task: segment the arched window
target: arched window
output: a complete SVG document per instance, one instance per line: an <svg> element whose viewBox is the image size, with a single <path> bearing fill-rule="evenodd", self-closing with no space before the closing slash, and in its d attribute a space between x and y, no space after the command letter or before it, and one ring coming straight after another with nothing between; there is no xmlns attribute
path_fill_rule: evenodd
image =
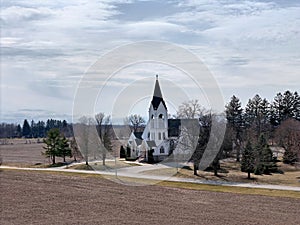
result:
<svg viewBox="0 0 300 225"><path fill-rule="evenodd" d="M154 119L154 115L152 113L151 118L152 119Z"/></svg>
<svg viewBox="0 0 300 225"><path fill-rule="evenodd" d="M160 153L165 153L164 148L165 147L161 146L160 151Z"/></svg>
<svg viewBox="0 0 300 225"><path fill-rule="evenodd" d="M162 115L161 113L159 116L160 119L163 119L164 117L163 113Z"/></svg>
<svg viewBox="0 0 300 225"><path fill-rule="evenodd" d="M161 132L159 132L158 135L158 139L161 140Z"/></svg>
<svg viewBox="0 0 300 225"><path fill-rule="evenodd" d="M163 140L167 139L166 138L165 132L163 132Z"/></svg>
<svg viewBox="0 0 300 225"><path fill-rule="evenodd" d="M155 133L153 131L151 134L151 139L154 140L155 140Z"/></svg>

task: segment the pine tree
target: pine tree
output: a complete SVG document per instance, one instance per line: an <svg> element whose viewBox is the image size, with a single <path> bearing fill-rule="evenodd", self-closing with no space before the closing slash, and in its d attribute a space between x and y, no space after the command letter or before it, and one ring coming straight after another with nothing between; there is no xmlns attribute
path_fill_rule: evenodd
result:
<svg viewBox="0 0 300 225"><path fill-rule="evenodd" d="M21 136L22 138L22 129L20 124L18 124L17 127L17 132L16 137L20 138Z"/></svg>
<svg viewBox="0 0 300 225"><path fill-rule="evenodd" d="M250 141L248 141L244 150L242 154L241 169L242 172L247 172L248 174L248 179L250 179L250 173L252 173L254 172L255 164L255 157L254 150Z"/></svg>
<svg viewBox="0 0 300 225"><path fill-rule="evenodd" d="M52 164L55 164L56 162L55 160L59 153L60 135L59 130L56 128L51 128L47 134L47 138L42 141L47 145L43 148L47 150L43 153L43 154L50 158L52 160Z"/></svg>
<svg viewBox="0 0 300 225"><path fill-rule="evenodd" d="M65 157L67 156L71 156L71 150L69 147L68 141L65 137L61 135L59 129L57 128L51 128L47 134L47 138L46 138L42 141L47 145L42 148L46 149L46 150L43 154L50 158L52 160L52 164L55 164L56 162L56 157L63 157L65 163Z"/></svg>
<svg viewBox="0 0 300 225"><path fill-rule="evenodd" d="M234 135L233 141L236 146L237 150L236 160L239 162L240 160L240 151L242 139L242 134L244 123L243 114L243 110L241 107L241 103L239 99L235 96L233 95L230 102L226 105L226 117L230 128L232 128L235 134Z"/></svg>
<svg viewBox="0 0 300 225"><path fill-rule="evenodd" d="M255 95L253 99L249 99L248 103L245 108L245 116L244 114L246 127L251 130L252 129L255 133L256 139L258 139L259 138L261 134L266 134L269 129L269 116L270 112L269 110L270 108L269 103L266 99L262 99L259 95Z"/></svg>
<svg viewBox="0 0 300 225"><path fill-rule="evenodd" d="M263 173L266 174L271 174L269 173L274 172L278 169L277 168L276 164L273 158L273 154L269 146L270 145L265 145L262 150L262 156L261 161L263 169Z"/></svg>
<svg viewBox="0 0 300 225"><path fill-rule="evenodd" d="M273 157L273 154L268 144L267 145L267 141L264 136L265 135L261 135L257 144L255 148L255 154L256 152L255 161L255 166L254 173L257 174L268 174L272 172L276 172L277 170L277 166L275 161Z"/></svg>
<svg viewBox="0 0 300 225"><path fill-rule="evenodd" d="M22 132L22 136L26 138L30 138L31 136L31 128L27 120L28 119L25 119L23 125Z"/></svg>
<svg viewBox="0 0 300 225"><path fill-rule="evenodd" d="M65 138L65 136L62 136L59 140L58 156L62 157L63 158L63 162L66 162L65 157L66 159L66 156L72 157L72 153L70 148L69 145L68 139Z"/></svg>
<svg viewBox="0 0 300 225"><path fill-rule="evenodd" d="M289 118L293 118L299 121L300 117L300 97L297 92L293 93L288 90L283 93L282 95L280 92L276 95L272 104L272 106L274 109L274 113L273 117L277 118L276 119L276 125L278 125L283 121Z"/></svg>

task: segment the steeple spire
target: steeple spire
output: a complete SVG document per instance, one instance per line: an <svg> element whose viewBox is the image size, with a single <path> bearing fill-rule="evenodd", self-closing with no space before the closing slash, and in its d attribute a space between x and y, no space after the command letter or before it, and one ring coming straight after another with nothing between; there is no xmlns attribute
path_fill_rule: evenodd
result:
<svg viewBox="0 0 300 225"><path fill-rule="evenodd" d="M161 101L165 107L166 108L167 108L162 96L162 94L159 83L158 79L158 75L156 75L156 79L154 91L153 98L151 102L151 105L152 103L154 109L156 110L158 107Z"/></svg>

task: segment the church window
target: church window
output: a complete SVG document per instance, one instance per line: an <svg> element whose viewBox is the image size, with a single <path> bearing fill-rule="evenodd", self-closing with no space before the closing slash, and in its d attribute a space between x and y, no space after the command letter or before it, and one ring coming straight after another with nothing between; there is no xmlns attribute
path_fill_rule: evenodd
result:
<svg viewBox="0 0 300 225"><path fill-rule="evenodd" d="M159 131L158 135L158 139L161 140L161 133Z"/></svg>
<svg viewBox="0 0 300 225"><path fill-rule="evenodd" d="M164 117L163 114L160 114L159 117L161 119L165 118Z"/></svg>
<svg viewBox="0 0 300 225"><path fill-rule="evenodd" d="M152 119L154 119L154 115L152 113L151 118Z"/></svg>
<svg viewBox="0 0 300 225"><path fill-rule="evenodd" d="M160 153L165 153L164 148L165 147L161 146L160 151Z"/></svg>
<svg viewBox="0 0 300 225"><path fill-rule="evenodd" d="M148 139L150 139L150 133L149 131L147 135Z"/></svg>
<svg viewBox="0 0 300 225"><path fill-rule="evenodd" d="M166 138L165 132L163 132L163 140L167 139Z"/></svg>
<svg viewBox="0 0 300 225"><path fill-rule="evenodd" d="M150 139L155 140L155 133L153 133L155 132L151 133L152 138Z"/></svg>

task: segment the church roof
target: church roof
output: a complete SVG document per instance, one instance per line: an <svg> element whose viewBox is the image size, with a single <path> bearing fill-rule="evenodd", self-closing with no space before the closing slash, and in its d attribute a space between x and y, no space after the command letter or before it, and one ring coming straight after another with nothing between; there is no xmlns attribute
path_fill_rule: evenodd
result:
<svg viewBox="0 0 300 225"><path fill-rule="evenodd" d="M162 94L158 80L158 75L156 75L156 79L154 91L153 97L151 103L153 106L154 110L158 110L156 109L158 108L160 103L162 102L162 103L166 109L167 109L166 105L163 99Z"/></svg>
<svg viewBox="0 0 300 225"><path fill-rule="evenodd" d="M155 143L156 142L152 140L150 141L146 141L148 146L151 148L153 147L157 147Z"/></svg>
<svg viewBox="0 0 300 225"><path fill-rule="evenodd" d="M134 132L135 137L138 139L142 139L142 136L143 132Z"/></svg>
<svg viewBox="0 0 300 225"><path fill-rule="evenodd" d="M135 139L137 146L141 145L142 144L142 140L137 138L138 139Z"/></svg>

